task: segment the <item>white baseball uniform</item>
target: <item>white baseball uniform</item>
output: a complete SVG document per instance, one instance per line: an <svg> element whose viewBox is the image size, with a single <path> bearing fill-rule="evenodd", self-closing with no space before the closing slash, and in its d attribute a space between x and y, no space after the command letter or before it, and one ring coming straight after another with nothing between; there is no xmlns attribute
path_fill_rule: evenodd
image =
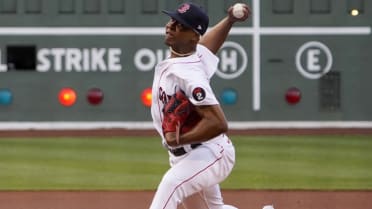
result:
<svg viewBox="0 0 372 209"><path fill-rule="evenodd" d="M164 175L158 187L152 203L149 209L177 209L177 206L187 197L193 194L198 193L203 196L209 209L223 209L223 202L219 185L230 173L235 163L235 149L229 139L224 133L201 144L186 145L178 147L169 147L166 143L162 130L162 122L163 116L162 109L167 100L179 89L183 90L191 102L195 105L214 105L219 104L210 86L210 79L216 71L219 60L215 55L202 45L198 45L196 52L192 55L186 57L168 58L161 62L156 66L152 90L152 103L151 110L154 126L161 136L164 147L168 149L171 168ZM181 149L182 152L177 152Z"/></svg>

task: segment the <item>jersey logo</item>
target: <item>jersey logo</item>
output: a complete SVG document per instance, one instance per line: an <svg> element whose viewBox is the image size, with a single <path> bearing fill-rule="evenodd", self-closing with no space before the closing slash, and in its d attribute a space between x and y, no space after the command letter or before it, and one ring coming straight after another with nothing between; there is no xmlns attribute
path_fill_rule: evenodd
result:
<svg viewBox="0 0 372 209"><path fill-rule="evenodd" d="M166 104L168 101L170 97L170 96L167 95L165 91L163 91L162 87L160 87L158 93L159 91L158 99L163 103L161 104Z"/></svg>
<svg viewBox="0 0 372 209"><path fill-rule="evenodd" d="M201 101L205 99L206 95L205 91L204 89L200 87L197 87L193 89L192 94L193 98L197 101Z"/></svg>

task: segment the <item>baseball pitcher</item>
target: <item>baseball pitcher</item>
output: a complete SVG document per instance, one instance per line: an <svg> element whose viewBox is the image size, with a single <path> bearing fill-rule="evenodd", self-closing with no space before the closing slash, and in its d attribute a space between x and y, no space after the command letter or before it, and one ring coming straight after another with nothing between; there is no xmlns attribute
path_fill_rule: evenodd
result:
<svg viewBox="0 0 372 209"><path fill-rule="evenodd" d="M152 101L151 112L154 125L162 139L162 144L168 152L171 168L164 174L149 209L175 209L183 207L187 209L212 209L235 208L224 204L219 185L231 172L235 162L235 150L232 142L227 135L228 128L225 116L215 96L210 84L210 80L217 69L219 58L215 55L226 39L231 28L235 22L244 21L250 16L250 8L244 4L240 9L244 16L235 17L233 11L233 7L228 8L228 15L207 32L209 18L203 8L194 3L183 3L174 11L162 11L171 18L165 27L165 43L169 48L172 55L156 65L152 89Z"/></svg>

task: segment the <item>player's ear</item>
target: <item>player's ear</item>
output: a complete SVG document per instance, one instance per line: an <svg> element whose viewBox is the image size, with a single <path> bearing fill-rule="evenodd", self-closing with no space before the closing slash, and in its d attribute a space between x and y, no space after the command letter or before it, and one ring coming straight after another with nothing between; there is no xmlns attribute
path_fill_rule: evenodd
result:
<svg viewBox="0 0 372 209"><path fill-rule="evenodd" d="M196 33L195 32L191 40L195 43L198 43L200 39L200 35Z"/></svg>

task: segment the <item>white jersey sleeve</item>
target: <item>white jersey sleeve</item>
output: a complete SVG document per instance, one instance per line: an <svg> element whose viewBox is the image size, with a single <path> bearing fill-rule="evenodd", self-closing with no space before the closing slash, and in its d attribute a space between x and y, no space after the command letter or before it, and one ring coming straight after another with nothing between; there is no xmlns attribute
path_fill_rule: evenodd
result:
<svg viewBox="0 0 372 209"><path fill-rule="evenodd" d="M217 70L218 65L219 61L219 58L209 50L209 49L202 45L198 44L197 47L197 54L200 58L202 63L205 67L204 71L206 72L209 79L212 77Z"/></svg>
<svg viewBox="0 0 372 209"><path fill-rule="evenodd" d="M183 74L179 75L174 79L177 79L178 87L183 90L188 97L191 102L195 105L212 105L219 104L210 85L210 81L207 76L201 69L196 68L194 69L188 69L187 75L184 76Z"/></svg>
<svg viewBox="0 0 372 209"><path fill-rule="evenodd" d="M201 45L198 45L196 55L194 55L198 57L199 62L188 63L186 68L185 63L180 64L176 63L172 66L180 70L175 70L174 77L179 86L185 93L189 98L191 102L195 105L214 105L219 104L210 85L210 79L213 75L217 69L218 61L219 61L217 57L205 47ZM181 70L185 68L188 70Z"/></svg>

